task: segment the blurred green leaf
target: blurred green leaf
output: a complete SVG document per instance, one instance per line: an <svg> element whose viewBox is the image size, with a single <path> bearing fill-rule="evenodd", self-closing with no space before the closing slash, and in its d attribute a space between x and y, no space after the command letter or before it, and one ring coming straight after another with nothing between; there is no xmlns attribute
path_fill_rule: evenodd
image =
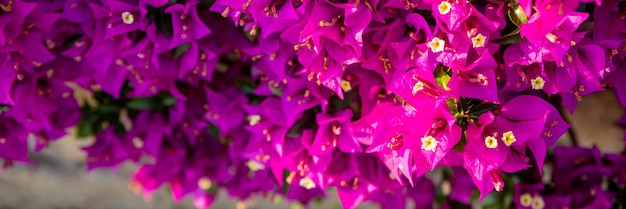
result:
<svg viewBox="0 0 626 209"><path fill-rule="evenodd" d="M72 47L76 42L81 39L83 35L81 34L76 34L71 36L64 41L61 46L62 49L68 49Z"/></svg>
<svg viewBox="0 0 626 209"><path fill-rule="evenodd" d="M78 125L77 128L77 136L78 138L82 138L87 137L93 134L92 124L91 121L87 120L81 120Z"/></svg>
<svg viewBox="0 0 626 209"><path fill-rule="evenodd" d="M166 97L162 99L162 102L161 102L164 107L173 107L176 102L177 102L176 98L169 96L164 96Z"/></svg>
<svg viewBox="0 0 626 209"><path fill-rule="evenodd" d="M96 110L97 110L97 113L106 115L111 114L117 114L115 113L119 112L119 107L112 105L104 105L102 104L98 106Z"/></svg>
<svg viewBox="0 0 626 209"><path fill-rule="evenodd" d="M126 107L129 109L140 110L151 109L155 109L156 105L150 98L133 98L127 103Z"/></svg>
<svg viewBox="0 0 626 209"><path fill-rule="evenodd" d="M218 127L212 123L209 123L207 127L208 130L210 135L216 139L220 139L221 137L220 131Z"/></svg>
<svg viewBox="0 0 626 209"><path fill-rule="evenodd" d="M183 54L188 51L191 45L191 43L188 43L181 45L173 49L173 58L177 58L179 57Z"/></svg>
<svg viewBox="0 0 626 209"><path fill-rule="evenodd" d="M290 185L287 181L288 176L289 178L290 172L288 169L284 169L283 172L283 176L282 180L283 185L282 189L285 195L289 190Z"/></svg>
<svg viewBox="0 0 626 209"><path fill-rule="evenodd" d="M269 87L273 94L274 93L276 96L281 97L282 97L283 90L281 89L275 88L271 86Z"/></svg>

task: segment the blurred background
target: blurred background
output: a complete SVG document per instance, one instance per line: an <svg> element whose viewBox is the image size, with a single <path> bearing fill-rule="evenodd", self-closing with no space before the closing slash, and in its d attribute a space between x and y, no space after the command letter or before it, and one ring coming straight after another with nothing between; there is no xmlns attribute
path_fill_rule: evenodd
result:
<svg viewBox="0 0 626 209"><path fill-rule="evenodd" d="M79 148L90 144L90 140L77 140L69 136L67 138L51 143L49 148L39 153L31 153L32 165L17 164L12 168L0 174L0 209L36 208L47 209L80 209L84 208L97 209L188 209L194 208L190 198L186 198L179 203L174 203L166 188L164 186L149 199L144 199L143 195L136 195L128 188L128 178L136 168L132 163L126 163L116 170L106 169L98 169L86 173L85 156ZM579 104L575 114L569 118L580 145L586 147L597 146L604 152L621 152L624 147L624 129L615 124L622 115L625 109L618 105L613 94L609 92L600 92L586 97ZM230 198L222 191L212 208L219 209L259 209L263 208L290 209L303 208L299 205L279 200L275 202L261 198L257 198L243 202ZM334 192L328 192L329 199L323 203L313 203L312 208L342 208ZM567 133L556 144L569 145L571 141ZM374 205L366 204L358 207L362 209L378 208Z"/></svg>

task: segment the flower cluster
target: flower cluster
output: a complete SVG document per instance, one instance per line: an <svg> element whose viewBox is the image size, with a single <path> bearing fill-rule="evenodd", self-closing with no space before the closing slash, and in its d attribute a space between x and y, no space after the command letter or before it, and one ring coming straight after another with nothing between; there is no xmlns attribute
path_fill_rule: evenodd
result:
<svg viewBox="0 0 626 209"><path fill-rule="evenodd" d="M553 166L552 183L543 185L545 184L541 182L527 182L516 185L513 201L517 208L544 208L548 209L565 208L613 208L617 205L623 205L624 198L626 194L625 186L626 178L624 174L626 166L625 154L607 154L602 157L596 148L591 149L576 147L554 147L555 163Z"/></svg>
<svg viewBox="0 0 626 209"><path fill-rule="evenodd" d="M0 112L0 155L8 166L13 161L28 162L28 137L36 137L37 151L64 134L66 128L77 125L79 136L95 136L94 143L86 148L88 169L116 166L128 160L143 163L131 180L131 189L148 195L165 184L169 184L175 201L191 193L198 208L207 208L214 199L218 188L225 188L229 195L245 199L255 194L282 194L289 199L305 203L324 196L327 188L336 187L344 208L353 208L365 201L379 202L383 208L404 208L407 200L413 201L417 208L431 208L436 195L434 183L423 175L439 167L455 167L457 173L467 172L467 176L451 187L467 191L478 188L481 199L494 191L503 191L507 186L502 173L513 173L533 167L541 173L547 151L569 127L559 110L562 106L572 112L582 97L609 87L614 89L622 105L626 105L626 19L626 5L619 1L561 0L551 1L499 0L180 0L0 0ZM468 203L465 192L453 194L457 201ZM144 163L143 156L152 160Z"/></svg>

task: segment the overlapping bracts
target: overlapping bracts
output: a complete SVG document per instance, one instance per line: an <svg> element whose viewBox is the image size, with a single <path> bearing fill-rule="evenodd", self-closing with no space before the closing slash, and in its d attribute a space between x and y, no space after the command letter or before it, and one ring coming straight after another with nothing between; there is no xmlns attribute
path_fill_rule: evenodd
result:
<svg viewBox="0 0 626 209"><path fill-rule="evenodd" d="M86 148L88 168L116 166L123 162L150 158L131 179L131 188L146 195L168 183L176 200L191 194L199 208L209 207L219 188L225 188L231 196L245 199L255 194L280 195L304 203L326 195L326 188L335 187L344 207L353 208L365 201L379 202L383 208L404 208L406 200L413 200L417 208L432 208L435 194L433 181L423 176L438 167L454 167L452 200L467 204L471 189L478 188L481 199L495 190L502 191L507 187L503 175L534 167L541 173L548 148L569 128L558 109L565 106L571 113L583 96L609 88L613 89L622 105L626 105L626 19L626 3L617 0L601 1L559 0L555 1L443 0L237 0L68 0L64 1L0 0L0 112L0 155L9 167L13 161L28 162L28 138L35 138L37 151L64 135L67 128L77 125L79 136L95 136L95 142Z"/></svg>

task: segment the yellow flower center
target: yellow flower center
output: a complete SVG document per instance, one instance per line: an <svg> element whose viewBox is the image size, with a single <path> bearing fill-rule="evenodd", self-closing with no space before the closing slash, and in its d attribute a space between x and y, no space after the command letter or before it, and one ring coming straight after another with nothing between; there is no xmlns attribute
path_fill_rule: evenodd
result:
<svg viewBox="0 0 626 209"><path fill-rule="evenodd" d="M545 80L541 77L537 77L533 79L531 79L531 81L532 89L537 90L542 90L545 84Z"/></svg>
<svg viewBox="0 0 626 209"><path fill-rule="evenodd" d="M340 85L344 92L347 92L351 90L351 85L349 81L343 80L342 80Z"/></svg>
<svg viewBox="0 0 626 209"><path fill-rule="evenodd" d="M488 148L492 148L492 149L497 147L498 145L497 139L495 137L491 136L487 136L485 139L485 144Z"/></svg>
<svg viewBox="0 0 626 209"><path fill-rule="evenodd" d="M204 190L207 190L211 188L212 184L211 180L207 177L202 177L198 182L198 187Z"/></svg>
<svg viewBox="0 0 626 209"><path fill-rule="evenodd" d="M122 15L123 22L126 24L132 24L134 21L134 16L129 12L124 12L120 15Z"/></svg>
<svg viewBox="0 0 626 209"><path fill-rule="evenodd" d="M428 43L428 47L430 48L432 52L436 53L444 51L445 43L445 41L437 37L435 37Z"/></svg>
<svg viewBox="0 0 626 209"><path fill-rule="evenodd" d="M482 35L483 34L479 34L477 35L470 40L472 40L472 44L474 48L483 47L485 44L486 40L486 36Z"/></svg>
<svg viewBox="0 0 626 209"><path fill-rule="evenodd" d="M260 115L250 115L249 117L248 115L249 125L251 125L252 126L257 124L260 121L261 117Z"/></svg>
<svg viewBox="0 0 626 209"><path fill-rule="evenodd" d="M438 9L440 13L440 14L444 15L450 12L451 8L451 4L449 2L445 1L441 2L438 6Z"/></svg>
<svg viewBox="0 0 626 209"><path fill-rule="evenodd" d="M313 180L308 177L306 177L301 179L300 178L299 184L300 186L305 188L308 189L312 189L316 187L315 181L314 183Z"/></svg>
<svg viewBox="0 0 626 209"><path fill-rule="evenodd" d="M531 206L531 205L533 201L533 200L532 196L528 193L525 193L520 196L520 204L525 207L527 207Z"/></svg>
<svg viewBox="0 0 626 209"><path fill-rule="evenodd" d="M413 86L412 90L412 94L414 95L418 92L424 89L424 85L421 81L417 81L417 83Z"/></svg>
<svg viewBox="0 0 626 209"><path fill-rule="evenodd" d="M429 151L435 151L436 148L439 142L434 137L430 136L426 136L421 139L422 144L421 148L424 150Z"/></svg>
<svg viewBox="0 0 626 209"><path fill-rule="evenodd" d="M543 209L545 207L545 203L541 196L534 196L536 197L532 198L532 203L531 207L534 209Z"/></svg>
<svg viewBox="0 0 626 209"><path fill-rule="evenodd" d="M509 146L516 141L516 139L512 131L508 131L503 134L502 139L504 142L506 146Z"/></svg>

